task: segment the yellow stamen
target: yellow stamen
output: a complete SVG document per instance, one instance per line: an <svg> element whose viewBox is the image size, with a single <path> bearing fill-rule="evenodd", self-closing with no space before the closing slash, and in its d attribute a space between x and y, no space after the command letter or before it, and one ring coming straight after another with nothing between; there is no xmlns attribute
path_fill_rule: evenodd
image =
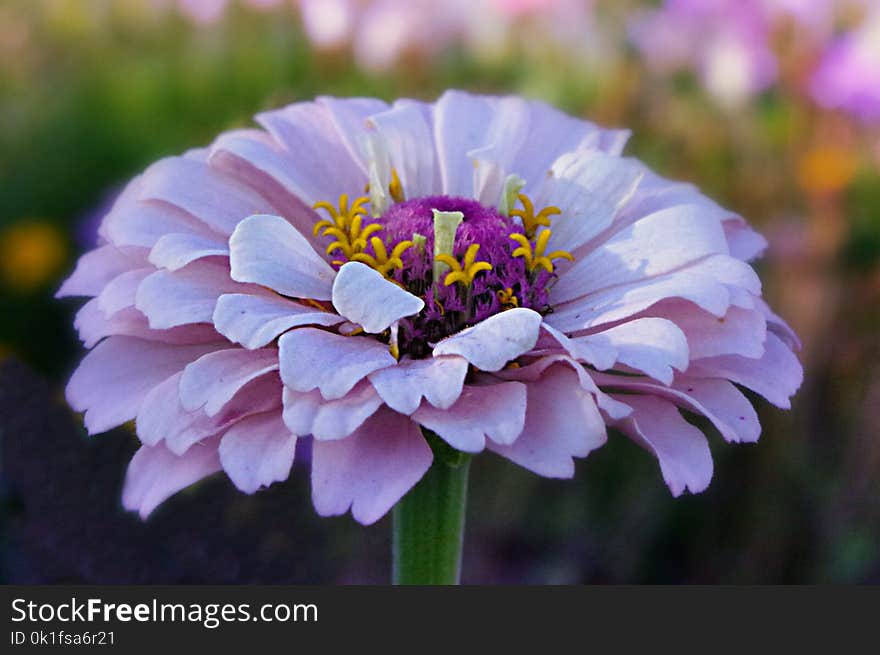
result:
<svg viewBox="0 0 880 655"><path fill-rule="evenodd" d="M324 251L329 255L340 250L346 260L351 260L357 254L363 251L372 235L384 228L379 223L373 223L363 226L363 221L368 212L365 206L369 201L368 196L360 196L349 206L349 198L347 194L341 194L339 198L338 207L334 207L331 203L323 201L318 202L313 205L314 210L323 209L330 215L332 220L321 220L314 225L312 232L316 235L329 236L335 238ZM344 261L334 259L333 264L341 265Z"/></svg>
<svg viewBox="0 0 880 655"><path fill-rule="evenodd" d="M554 265L551 260L558 259L565 259L569 261L574 261L573 257L568 251L558 250L545 254L546 249L552 230L546 229L539 234L534 246L524 234L516 233L511 234L509 238L521 245L512 252L512 257L522 257L525 261L526 269L533 273L537 268L542 267L549 273L554 273Z"/></svg>
<svg viewBox="0 0 880 655"><path fill-rule="evenodd" d="M530 239L534 237L539 227L551 227L550 216L561 214L561 210L555 206L548 206L543 208L536 215L534 205L530 199L524 194L518 194L518 198L523 205L523 209L515 209L510 211L510 215L520 217L526 236Z"/></svg>
<svg viewBox="0 0 880 655"><path fill-rule="evenodd" d="M509 309L519 307L519 303L518 299L514 293L512 288L508 287L497 292L497 296L503 309Z"/></svg>
<svg viewBox="0 0 880 655"><path fill-rule="evenodd" d="M460 282L467 287L471 286L476 275L481 271L487 271L492 270L492 265L487 262L482 261L478 262L474 260L481 245L473 244L467 248L463 263L459 263L455 258L450 255L444 254L439 254L435 256L435 260L447 265L451 270L444 278L444 285L449 286L456 282Z"/></svg>
<svg viewBox="0 0 880 655"><path fill-rule="evenodd" d="M413 242L408 240L402 241L395 245L390 254L388 252L386 246L379 237L372 237L370 240L375 255L371 255L363 252L358 252L352 255L352 261L358 261L364 263L378 271L386 278L392 269L401 269L403 265L401 256L405 251L414 246Z"/></svg>
<svg viewBox="0 0 880 655"><path fill-rule="evenodd" d="M389 192L393 200L398 203L402 202L406 199L402 185L398 175L396 169L392 168L391 173L391 180L389 184Z"/></svg>

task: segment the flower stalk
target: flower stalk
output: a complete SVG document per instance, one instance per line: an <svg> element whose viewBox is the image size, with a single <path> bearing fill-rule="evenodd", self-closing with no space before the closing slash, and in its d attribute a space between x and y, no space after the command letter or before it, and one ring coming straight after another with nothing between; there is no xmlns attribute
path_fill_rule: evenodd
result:
<svg viewBox="0 0 880 655"><path fill-rule="evenodd" d="M426 430L425 435L434 452L434 463L415 487L393 509L393 583L399 585L454 585L459 584L470 456L452 448L434 434Z"/></svg>

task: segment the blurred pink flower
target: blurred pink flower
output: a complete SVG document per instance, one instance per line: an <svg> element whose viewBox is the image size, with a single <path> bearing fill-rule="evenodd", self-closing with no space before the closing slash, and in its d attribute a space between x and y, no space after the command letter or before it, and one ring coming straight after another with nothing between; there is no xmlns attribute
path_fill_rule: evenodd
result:
<svg viewBox="0 0 880 655"><path fill-rule="evenodd" d="M774 26L784 19L794 21L801 40L829 32L832 24L833 0L666 0L659 9L642 12L631 23L631 37L649 66L660 70L691 69L697 72L704 87L722 103L733 106L740 104L756 93L765 90L776 81L778 64L771 40Z"/></svg>
<svg viewBox="0 0 880 655"><path fill-rule="evenodd" d="M426 428L462 452L492 451L542 476L568 478L575 462L606 442L606 425L618 428L654 455L673 495L705 490L714 469L706 437L680 411L704 415L728 442L754 442L760 431L757 415L737 385L752 389L783 409L802 380L794 334L762 301L760 281L748 263L766 244L742 218L719 207L689 185L667 181L621 153L628 135L569 117L539 102L450 91L434 103L324 98L261 114L258 128L223 133L210 147L161 160L129 184L100 226L105 244L83 256L58 296L89 296L75 323L89 352L67 386L67 398L92 435L133 419L142 445L128 467L123 505L146 516L168 496L221 469L247 494L288 477L299 438L312 436L312 496L320 515L351 514L365 525L380 519L421 477L432 463L432 451L419 428ZM349 198L367 187L369 196Z"/></svg>
<svg viewBox="0 0 880 655"><path fill-rule="evenodd" d="M810 82L810 91L815 101L823 107L844 110L867 122L880 121L880 7L876 7L859 26L833 43L825 53Z"/></svg>
<svg viewBox="0 0 880 655"><path fill-rule="evenodd" d="M453 45L463 45L480 55L491 54L499 49L523 22L528 21L531 40L538 34L545 47L589 47L594 33L592 22L592 3L581 0L448 0L441 2L430 0L298 0L305 30L311 40L319 47L330 48L351 44L358 63L368 70L385 70L401 62L407 54L435 55Z"/></svg>

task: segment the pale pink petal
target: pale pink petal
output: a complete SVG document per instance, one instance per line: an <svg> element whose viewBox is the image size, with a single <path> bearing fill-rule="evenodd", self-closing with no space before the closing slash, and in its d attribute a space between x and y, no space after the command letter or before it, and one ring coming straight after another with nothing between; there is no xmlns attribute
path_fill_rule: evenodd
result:
<svg viewBox="0 0 880 655"><path fill-rule="evenodd" d="M644 281L648 278L670 273L679 268L712 255L728 255L728 250L723 231L714 217L706 216L698 205L681 205L656 212L641 219L616 234L608 241L578 260L562 274L550 294L550 303L559 304L613 286Z"/></svg>
<svg viewBox="0 0 880 655"><path fill-rule="evenodd" d="M238 343L249 349L256 349L267 345L280 335L293 327L308 325L317 325L329 327L343 322L343 318L329 311L323 311L294 302L274 294L224 294L218 298L212 318L216 330L232 341Z"/></svg>
<svg viewBox="0 0 880 655"><path fill-rule="evenodd" d="M123 505L127 510L139 512L140 516L145 519L157 506L176 493L221 469L216 440L189 450L184 456L174 455L162 444L153 447L143 446L136 452L129 465L126 475L122 498Z"/></svg>
<svg viewBox="0 0 880 655"><path fill-rule="evenodd" d="M104 315L109 317L124 309L134 306L137 288L144 279L156 271L155 267L144 267L127 271L116 277L108 283L97 297L97 305Z"/></svg>
<svg viewBox="0 0 880 655"><path fill-rule="evenodd" d="M326 107L316 102L300 102L280 109L262 113L256 117L257 122L267 129L291 156L291 165L287 174L293 187L301 198L310 204L322 200L335 200L342 189L355 191L364 188L367 178L353 160Z"/></svg>
<svg viewBox="0 0 880 655"><path fill-rule="evenodd" d="M269 215L255 215L247 218L238 225L230 238L230 262L232 279L241 282L250 282L271 288L286 296L327 300L331 299L333 279L336 273L325 260L320 257L301 233L283 218Z"/></svg>
<svg viewBox="0 0 880 655"><path fill-rule="evenodd" d="M311 206L314 200L305 199L305 194L299 187L295 179L298 163L275 142L272 137L262 131L250 129L232 131L220 135L213 144L209 157L211 165L226 172L255 189L275 206L288 221L311 243L318 244L318 239L312 235L312 227L320 219Z"/></svg>
<svg viewBox="0 0 880 655"><path fill-rule="evenodd" d="M760 294L760 282L750 266L732 257L719 255L710 257L678 271L649 279L616 286L562 305L554 307L554 311L544 319L555 328L566 333L573 333L599 325L614 322L637 314L666 298L682 298L719 317L724 316L731 305L733 289L740 289L752 294L755 287Z"/></svg>
<svg viewBox="0 0 880 655"><path fill-rule="evenodd" d="M179 344L190 344L216 342L222 339L210 324L195 324L179 326L164 330L155 330L150 328L146 317L139 311L133 308L122 309L108 318L98 307L98 299L92 299L77 312L74 324L85 347L92 348L102 339L108 336L117 335L136 337L148 340Z"/></svg>
<svg viewBox="0 0 880 655"><path fill-rule="evenodd" d="M620 398L633 408L633 414L618 425L619 429L656 456L659 462L664 480L674 496L680 496L686 489L695 494L705 490L711 479L713 471L713 462L706 438L701 431L686 421L672 403L656 397L628 395Z"/></svg>
<svg viewBox="0 0 880 655"><path fill-rule="evenodd" d="M183 454L192 445L217 434L245 416L280 408L281 402L281 384L278 375L267 375L246 385L227 403L219 414L209 418L202 410L188 411L181 407L179 389L182 372L178 372L151 390L143 400L136 419L137 434L144 445L153 446L164 440L168 448L176 454Z"/></svg>
<svg viewBox="0 0 880 655"><path fill-rule="evenodd" d="M201 410L189 413L190 419L175 425L170 432L165 433L165 441L168 448L177 454L182 454L194 445L222 431L245 417L255 414L270 411L281 412L281 395L282 386L277 373L270 373L245 384L221 410L213 416L209 416ZM141 411L146 412L146 399Z"/></svg>
<svg viewBox="0 0 880 655"><path fill-rule="evenodd" d="M609 344L616 350L618 363L646 374L668 385L673 381L674 370L683 371L688 367L689 358L688 343L682 330L672 321L661 318L640 318L616 326L584 338L587 343Z"/></svg>
<svg viewBox="0 0 880 655"><path fill-rule="evenodd" d="M426 121L423 113L416 105L397 103L390 109L370 116L366 120L367 124L375 128L383 142L390 157L392 166L396 169L407 197L412 198L432 195L438 191L438 185L435 158L432 142L431 128Z"/></svg>
<svg viewBox="0 0 880 655"><path fill-rule="evenodd" d="M382 401L370 384L364 381L358 384L351 392L339 399L327 401L317 390L306 392L297 392L285 386L283 397L285 423L293 433L300 436L313 435L316 439L329 440L344 438L352 433L382 405Z"/></svg>
<svg viewBox="0 0 880 655"><path fill-rule="evenodd" d="M255 288L232 281L229 277L227 266L221 261L206 259L194 262L188 266L177 271L160 270L145 278L138 287L136 295L136 306L149 320L150 327L157 329L165 329L181 325L197 323L210 323L218 297L224 293L245 292Z"/></svg>
<svg viewBox="0 0 880 655"><path fill-rule="evenodd" d="M133 269L140 268L146 265L147 250L143 248L131 247L118 247L108 244L86 253L78 260L75 270L63 284L56 294L57 298L76 296L97 296L109 282L121 274Z"/></svg>
<svg viewBox="0 0 880 655"><path fill-rule="evenodd" d="M230 235L240 221L253 214L273 214L277 210L251 188L238 182L232 177L203 162L187 157L168 157L153 164L142 176L139 192L140 199L162 201L184 210L223 235Z"/></svg>
<svg viewBox="0 0 880 655"><path fill-rule="evenodd" d="M121 424L135 417L144 398L151 389L198 357L217 348L214 344L185 345L173 346L165 343L122 336L114 336L106 339L89 352L71 378L66 389L67 401L75 411L85 412L84 423L90 434L96 434Z"/></svg>
<svg viewBox="0 0 880 655"><path fill-rule="evenodd" d="M472 160L467 156L468 152L485 144L486 131L492 116L492 100L485 97L471 95L460 91L451 90L444 93L434 105L434 139L436 144L442 189L443 194L451 196L474 197L474 169Z"/></svg>
<svg viewBox="0 0 880 655"><path fill-rule="evenodd" d="M525 192L531 194L536 193L555 160L564 153L579 150L594 149L618 155L629 133L621 130L604 130L589 122L568 115L545 103L537 101L528 101L529 113L528 129L521 147L509 165L509 172L516 173L526 180Z"/></svg>
<svg viewBox="0 0 880 655"><path fill-rule="evenodd" d="M708 417L727 440L735 442L757 442L760 435L761 429L758 417L751 403L730 381L719 379L700 379L681 377L673 387L693 400L693 408Z"/></svg>
<svg viewBox="0 0 880 655"><path fill-rule="evenodd" d="M238 489L246 493L253 493L262 487L267 487L273 483L287 479L294 459L297 438L287 430L278 412L267 412L242 419L224 434L219 444L219 456L222 467Z"/></svg>
<svg viewBox="0 0 880 655"><path fill-rule="evenodd" d="M749 388L763 396L774 405L783 409L790 408L790 399L800 386L803 380L803 370L799 362L788 346L770 331L766 338L764 354L758 359L747 358L736 355L725 355L692 361L688 371L689 375L699 377L725 378Z"/></svg>
<svg viewBox="0 0 880 655"><path fill-rule="evenodd" d="M327 96L319 96L316 101L326 109L328 117L332 122L341 140L344 144L349 154L356 163L365 176L369 174L369 162L364 150L362 140L365 133L365 121L369 116L386 111L389 106L386 102L372 98L338 98Z"/></svg>
<svg viewBox="0 0 880 655"><path fill-rule="evenodd" d="M423 397L432 405L440 409L447 409L455 403L461 393L469 365L466 359L454 356L442 356L416 360L403 358L397 365L384 368L370 374L370 381L386 404L393 409L404 414L412 414L419 406Z"/></svg>
<svg viewBox="0 0 880 655"><path fill-rule="evenodd" d="M292 433L298 436L307 436L311 434L313 424L318 411L327 402L317 389L307 392L294 391L286 385L283 390L283 420Z"/></svg>
<svg viewBox="0 0 880 655"><path fill-rule="evenodd" d="M615 376L596 374L596 382L608 391L616 390L658 396L671 401L683 408L704 416L710 420L726 440L734 442L754 442L759 439L761 428L757 414L748 399L729 381L721 379L698 378L683 376L678 377L673 385L668 387L644 378Z"/></svg>
<svg viewBox="0 0 880 655"><path fill-rule="evenodd" d="M501 382L496 384L483 386L466 385L457 402L448 409L439 409L424 403L412 416L413 420L433 431L455 448L467 452L479 452L484 448L486 437L499 444L509 444L516 440L523 429L526 412L526 385L518 382Z"/></svg>
<svg viewBox="0 0 880 655"><path fill-rule="evenodd" d="M602 375L596 372L588 372L578 361L563 353L543 354L532 362L525 366L505 369L496 373L495 376L503 379L530 382L538 381L543 377L546 371L558 364L563 364L576 374L580 387L594 396L599 407L603 412L613 419L619 419L628 416L631 410L625 403L619 401L604 393L597 385L593 378Z"/></svg>
<svg viewBox="0 0 880 655"><path fill-rule="evenodd" d="M574 457L585 457L593 450L603 445L607 437L604 423L592 395L581 387L575 372L564 366L555 366L545 372L541 379L527 385L527 405L524 429L512 445L488 444L489 449L540 475L557 478L571 478L574 473Z"/></svg>
<svg viewBox="0 0 880 655"><path fill-rule="evenodd" d="M571 357L577 361L587 363L599 370L609 369L617 361L618 355L616 348L611 344L610 340L603 340L593 339L589 336L571 338L553 327L546 322L541 325L543 334L536 345L536 349L553 349L557 347L561 348Z"/></svg>
<svg viewBox="0 0 880 655"><path fill-rule="evenodd" d="M366 332L375 334L384 331L391 325L402 318L416 314L424 308L424 301L384 278L378 271L360 262L349 262L340 267L332 286L332 302L338 312L347 319L362 326Z"/></svg>
<svg viewBox="0 0 880 655"><path fill-rule="evenodd" d="M479 369L492 372L500 370L509 362L532 349L537 341L542 320L541 315L532 310L524 308L516 308L492 316L477 324L439 342L433 350L433 356L450 355L461 355Z"/></svg>
<svg viewBox="0 0 880 655"><path fill-rule="evenodd" d="M753 358L760 357L763 352L767 332L766 320L760 310L731 307L722 318L715 316L699 308L691 302L679 300L665 300L650 311L651 315L663 317L675 323L684 333L687 338L691 360L725 354L735 354Z"/></svg>
<svg viewBox="0 0 880 655"><path fill-rule="evenodd" d="M382 400L369 382L363 381L344 397L337 399L320 403L315 413L310 432L317 440L331 440L340 439L348 436L357 429L383 405Z"/></svg>
<svg viewBox="0 0 880 655"><path fill-rule="evenodd" d="M515 173L521 176L520 172L512 167L515 156L521 149L529 133L530 114L528 103L521 98L513 96L491 98L492 114L479 144L466 152L467 159L473 162L474 189L472 197L484 204L491 205L496 203L501 194L506 174Z"/></svg>
<svg viewBox="0 0 880 655"><path fill-rule="evenodd" d="M756 308L760 310L765 316L767 323L767 328L772 332L794 351L799 351L802 346L801 342L793 330L781 317L774 313L764 300L760 298L756 298Z"/></svg>
<svg viewBox="0 0 880 655"><path fill-rule="evenodd" d="M751 261L761 256L766 249L768 244L764 237L752 229L742 218L737 217L724 222L725 235L729 245L731 255L746 262Z"/></svg>
<svg viewBox="0 0 880 655"><path fill-rule="evenodd" d="M209 416L217 414L230 399L247 383L279 368L278 351L274 349L247 350L240 348L233 348L209 353L187 365L181 378L179 391L182 406L189 411L201 409Z"/></svg>
<svg viewBox="0 0 880 655"><path fill-rule="evenodd" d="M158 239L150 252L149 261L157 267L172 270L177 270L199 259L214 256L229 256L228 242L219 236L208 236L196 234L176 233L167 233Z"/></svg>
<svg viewBox="0 0 880 655"><path fill-rule="evenodd" d="M353 517L362 524L369 525L381 518L416 484L430 467L433 456L417 425L408 418L387 409L375 414L359 429L346 439L330 441L314 441L312 455L312 498L317 512L323 516L342 515L351 508Z"/></svg>
<svg viewBox="0 0 880 655"><path fill-rule="evenodd" d="M575 152L564 155L554 162L550 175L543 185L540 205L554 205L563 212L552 221L552 234L548 243L548 251L559 249L573 251L609 227L620 209L633 195L644 174L644 166L636 161L606 154L596 150Z"/></svg>
<svg viewBox="0 0 880 655"><path fill-rule="evenodd" d="M354 336L348 337L306 327L287 332L279 340L279 354L282 381L294 391L306 392L317 388L326 399L331 400L343 397L361 380L372 372L385 367L395 365L396 361L388 351L387 346L371 338Z"/></svg>
<svg viewBox="0 0 880 655"><path fill-rule="evenodd" d="M160 201L138 200L143 175L139 176L127 185L103 220L98 233L116 246L139 246L151 249L164 234L175 233L200 234L206 236L218 234L204 223L182 209Z"/></svg>

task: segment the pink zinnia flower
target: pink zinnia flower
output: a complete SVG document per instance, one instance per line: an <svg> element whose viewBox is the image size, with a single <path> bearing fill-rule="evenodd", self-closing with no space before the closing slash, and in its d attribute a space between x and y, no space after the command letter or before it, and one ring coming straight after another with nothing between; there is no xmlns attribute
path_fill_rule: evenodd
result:
<svg viewBox="0 0 880 655"><path fill-rule="evenodd" d="M81 338L91 349L67 386L67 397L93 435L134 418L142 445L129 466L122 502L146 517L164 498L221 469L247 494L289 476L298 439L311 435L313 504L321 515L351 514L365 525L379 519L421 478L433 461L423 429L469 454L489 450L545 477L571 478L575 462L606 442L606 427L616 427L654 455L673 495L705 490L713 473L707 438L681 412L705 416L728 442L754 442L761 431L756 414L738 384L785 408L802 379L792 332L762 301L760 281L748 263L766 244L741 218L721 208L689 185L667 181L621 153L628 133L602 129L537 102L450 91L435 102L321 98L257 116L262 128L223 133L211 146L159 161L130 183L100 226L104 245L84 255L58 295L91 297L75 319Z"/></svg>

